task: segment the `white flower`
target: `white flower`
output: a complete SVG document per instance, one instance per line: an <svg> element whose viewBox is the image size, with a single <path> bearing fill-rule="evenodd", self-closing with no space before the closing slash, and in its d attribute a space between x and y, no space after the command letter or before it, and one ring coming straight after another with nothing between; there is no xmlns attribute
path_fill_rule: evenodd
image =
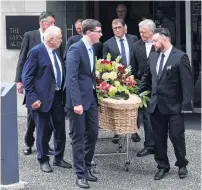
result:
<svg viewBox="0 0 202 190"><path fill-rule="evenodd" d="M100 78L100 74L96 69L96 77L99 78Z"/></svg>

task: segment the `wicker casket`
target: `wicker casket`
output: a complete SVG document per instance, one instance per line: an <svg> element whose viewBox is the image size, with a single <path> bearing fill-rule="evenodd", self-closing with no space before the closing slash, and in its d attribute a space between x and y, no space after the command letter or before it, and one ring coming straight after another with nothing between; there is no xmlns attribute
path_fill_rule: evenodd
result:
<svg viewBox="0 0 202 190"><path fill-rule="evenodd" d="M99 103L100 105L99 122L99 126L104 129L109 130L116 133L117 134L127 134L134 133L138 132L137 121L138 113L138 109L140 105L141 100L140 99L137 95L130 95L129 99L127 100L120 99L120 100L109 98L102 99Z"/></svg>

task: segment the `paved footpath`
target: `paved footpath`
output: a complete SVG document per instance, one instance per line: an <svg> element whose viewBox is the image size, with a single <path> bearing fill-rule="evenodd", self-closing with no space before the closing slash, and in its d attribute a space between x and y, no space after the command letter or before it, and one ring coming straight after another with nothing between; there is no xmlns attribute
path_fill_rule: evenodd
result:
<svg viewBox="0 0 202 190"><path fill-rule="evenodd" d="M154 181L153 177L157 170L153 155L141 158L136 157L136 153L143 148L143 138L144 140L142 129L140 133L142 140L138 143L130 142L130 154L131 162L128 173L125 171L124 166L126 159L126 155L96 157L97 169L99 173L97 175L99 179L97 183L90 182L91 190L201 190L201 131L199 130L187 129L186 134L187 158L190 164L188 166L189 173L186 179L179 179L177 172L177 168L174 166L175 160L173 149L169 140L168 156L170 160L171 168L169 172L162 181ZM48 174L41 172L36 157L36 148L34 145L34 152L32 155L26 156L22 153L24 142L24 136L26 128L26 117L19 117L18 121L19 147L20 180L28 182L28 190L75 190L79 189L75 184L75 177L73 169L65 169L53 166L53 172ZM96 153L109 153L117 150L117 146L113 145L110 140L102 140L97 143ZM67 134L67 141L64 159L70 161L72 164L72 158L71 147L69 143L69 139ZM110 137L113 135L108 132L100 132L101 137ZM66 121L67 133L68 135L68 121ZM52 166L53 159L51 156L50 162Z"/></svg>

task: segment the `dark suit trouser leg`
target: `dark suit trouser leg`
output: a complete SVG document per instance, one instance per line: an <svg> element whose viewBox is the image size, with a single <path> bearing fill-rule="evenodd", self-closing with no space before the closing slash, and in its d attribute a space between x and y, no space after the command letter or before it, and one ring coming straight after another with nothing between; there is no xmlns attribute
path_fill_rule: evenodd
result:
<svg viewBox="0 0 202 190"><path fill-rule="evenodd" d="M37 151L38 153L37 158L40 163L42 163L49 160L48 151L48 141L49 143L48 134L48 129L50 128L49 124L50 120L50 114L49 112L43 113L45 112L33 111L32 110L32 115L36 125L36 143Z"/></svg>
<svg viewBox="0 0 202 190"><path fill-rule="evenodd" d="M72 144L73 160L74 164L75 172L78 178L85 178L85 173L87 168L88 170L90 167L93 156L98 133L98 120L97 105L95 105L94 100L90 108L81 115L76 114L72 109L68 109L68 114L72 124Z"/></svg>
<svg viewBox="0 0 202 190"><path fill-rule="evenodd" d="M87 170L90 170L91 168L91 164L93 157L97 140L98 136L98 112L97 103L95 99L94 100L90 108L86 113L86 123L85 140L85 146L84 150L85 160L85 166Z"/></svg>
<svg viewBox="0 0 202 190"><path fill-rule="evenodd" d="M27 116L27 130L25 136L25 143L28 147L32 147L34 145L35 137L34 139L35 124L34 119L32 117L31 111L27 110L28 111ZM52 134L52 128L51 126L47 129L48 133L48 137L49 141L50 141Z"/></svg>
<svg viewBox="0 0 202 190"><path fill-rule="evenodd" d="M139 109L138 118L138 128L140 128L141 122L142 121L143 121L145 137L144 145L145 149L152 150L154 149L154 141L153 136L152 127L150 119L150 115L149 108L141 108L143 109Z"/></svg>
<svg viewBox="0 0 202 190"><path fill-rule="evenodd" d="M52 119L54 140L54 144L55 152L54 154L55 160L59 160L63 159L65 147L66 141L65 121L65 117L64 108L62 105L62 100L61 89L60 91L56 91L54 100L50 111Z"/></svg>
<svg viewBox="0 0 202 190"><path fill-rule="evenodd" d="M168 115L164 115L160 113L157 107L156 108L152 114L150 115L153 132L154 141L155 145L155 153L154 158L158 165L157 167L160 169L164 168L165 169L169 169L170 167L170 166L167 154L167 148L168 130Z"/></svg>
<svg viewBox="0 0 202 190"><path fill-rule="evenodd" d="M185 166L188 164L188 160L185 158L186 156L185 136L184 118L184 115L180 114L175 114L177 115L171 115L169 119L169 136L174 148L175 154L177 161L175 164L177 166Z"/></svg>
<svg viewBox="0 0 202 190"><path fill-rule="evenodd" d="M25 136L25 143L28 147L32 147L34 145L35 137L34 139L35 124L34 120L32 119L31 110L30 112L27 108L27 128Z"/></svg>

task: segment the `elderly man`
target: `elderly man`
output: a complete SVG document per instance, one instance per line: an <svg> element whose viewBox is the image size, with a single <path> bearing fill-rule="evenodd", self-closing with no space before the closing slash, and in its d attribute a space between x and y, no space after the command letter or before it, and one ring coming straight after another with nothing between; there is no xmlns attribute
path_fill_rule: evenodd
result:
<svg viewBox="0 0 202 190"><path fill-rule="evenodd" d="M71 45L67 53L66 66L67 73L66 82L66 89L67 87L66 96L66 103L67 111L70 121L72 125L72 142L73 160L74 164L75 172L77 176L76 183L78 187L83 188L90 188L88 181L97 181L97 177L91 174L91 162L93 157L98 134L98 109L97 98L95 89L96 87L95 64L95 54L93 44L98 43L101 36L102 36L101 23L96 20L92 19L87 19L82 22L83 37L80 41Z"/></svg>
<svg viewBox="0 0 202 190"><path fill-rule="evenodd" d="M49 124L52 123L54 136L54 148L55 148L53 165L58 166L65 168L71 168L71 164L64 161L63 158L65 147L66 140L65 127L65 118L63 102L63 89L65 76L65 72L64 65L59 55L56 51L59 47L61 45L62 39L61 29L55 26L52 26L45 30L44 37L44 42L38 45L31 49L29 53L26 61L24 67L22 75L22 81L25 89L26 101L26 106L30 111L36 125L36 141L38 156L38 160L40 164L40 167L43 172L52 172L52 169L49 163L48 148L48 132Z"/></svg>
<svg viewBox="0 0 202 190"><path fill-rule="evenodd" d="M151 52L155 51L152 40L153 33L156 27L154 22L153 21L149 19L145 19L139 23L139 30L141 39L134 44L132 48L132 56L133 60L131 64L132 66L132 73L137 79L141 80L142 76L143 75L147 65L147 61L149 56ZM138 119L138 124L140 127L140 123L142 116L143 118L144 130L145 136L144 149L137 153L137 156L140 157L145 156L149 154L153 154L154 152L154 143L151 124L150 119L150 114L148 110L148 108L143 108L139 110Z"/></svg>
<svg viewBox="0 0 202 190"><path fill-rule="evenodd" d="M180 178L185 178L188 172L186 167L189 161L186 158L185 135L184 117L183 113L192 112L193 92L194 87L193 84L193 78L189 60L187 54L171 45L171 36L169 30L165 28L159 28L154 31L153 42L156 52L151 53L148 60L148 65L142 78L139 90L139 93L145 90L151 90L151 97L149 110L151 114L151 122L154 136L155 148L155 160L158 165L158 171L154 177L155 180L161 180L169 170L170 166L167 154L167 142L168 134L174 148L175 155L177 160L175 165L179 167L178 174Z"/></svg>
<svg viewBox="0 0 202 190"><path fill-rule="evenodd" d="M23 94L23 85L21 77L22 72L25 61L27 57L28 51L35 46L43 42L44 37L44 33L47 28L55 24L55 17L52 13L48 12L42 12L39 17L39 22L40 28L36 30L30 31L25 33L21 46L18 63L17 65L16 72L15 82L17 82L17 89L20 94ZM34 145L35 137L34 139L35 124L33 119L32 119L30 111L28 109L27 124L27 130L25 136L25 143L26 145L24 151L24 155L28 155L32 153L32 146ZM49 136L48 134L50 140L52 134L52 130L50 126L48 130ZM53 149L49 148L49 154L52 154Z"/></svg>

